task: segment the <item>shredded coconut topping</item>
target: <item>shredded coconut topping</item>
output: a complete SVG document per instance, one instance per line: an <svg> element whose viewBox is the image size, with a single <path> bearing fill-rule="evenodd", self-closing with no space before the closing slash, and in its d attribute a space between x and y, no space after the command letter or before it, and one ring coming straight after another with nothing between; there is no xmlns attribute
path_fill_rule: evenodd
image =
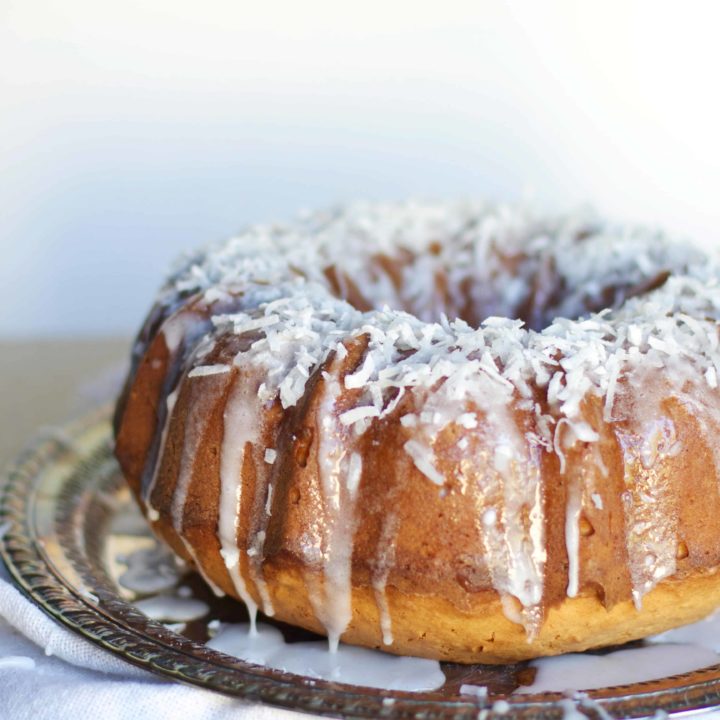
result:
<svg viewBox="0 0 720 720"><path fill-rule="evenodd" d="M243 311L212 318L217 332L258 335L248 352L268 375L260 390L261 400L278 396L285 408L297 403L310 376L332 352L345 356L347 343L364 335L368 348L359 369L345 377L345 388L362 390L357 407L342 414L341 423L349 425L383 417L394 409L399 393L416 388L437 392L438 385L451 379L458 414L440 413L422 425L435 424L438 431L452 419L468 429L478 420L462 409L481 376L493 379L496 389L530 405L536 388L545 390L548 408L535 407L542 428L557 435L564 419L571 430L564 441L553 437L555 451L562 457L565 443L594 440L594 432L580 422L582 401L589 395L604 397L605 419L611 420L619 381L628 369L642 362L665 368L681 359L693 366L711 389L716 387L720 361L716 326L720 297L715 271L698 251L649 231L615 228L590 217L539 219L529 213L473 204L405 204L393 205L356 205L347 209L310 215L290 225L257 226L183 264L165 289L166 294L205 292L206 302L241 293ZM226 371L218 366L193 369L193 375ZM475 328L459 315L463 311L480 322Z"/></svg>

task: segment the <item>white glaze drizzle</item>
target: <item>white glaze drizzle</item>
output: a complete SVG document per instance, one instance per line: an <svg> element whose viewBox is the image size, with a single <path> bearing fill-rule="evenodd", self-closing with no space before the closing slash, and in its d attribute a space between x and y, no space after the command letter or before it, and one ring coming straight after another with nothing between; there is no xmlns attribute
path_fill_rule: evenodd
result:
<svg viewBox="0 0 720 720"><path fill-rule="evenodd" d="M158 512L151 504L151 497L157 481L162 464L162 460L174 409L176 403L180 388L178 387L168 394L165 401L166 405L165 419L161 431L157 456L151 479L146 488L143 497L148 518L153 521L158 519Z"/></svg>
<svg viewBox="0 0 720 720"><path fill-rule="evenodd" d="M152 619L175 623L186 623L203 617L209 612L209 606L203 601L192 598L185 598L174 595L158 595L138 600L133 603L139 610Z"/></svg>
<svg viewBox="0 0 720 720"><path fill-rule="evenodd" d="M565 538L568 561L568 581L566 593L568 597L576 597L580 589L580 547L581 543L580 522L583 515L583 509L592 507L598 510L603 510L602 497L595 490L597 485L604 487L604 479L608 477L609 472L602 456L599 444L590 443L584 450L579 463L573 465L573 475L567 480L567 496L565 510ZM590 528L590 534L595 531Z"/></svg>
<svg viewBox="0 0 720 720"><path fill-rule="evenodd" d="M194 548L183 532L184 512L197 454L211 417L211 408L218 401L227 382L226 376L214 376L210 381L206 380L202 386L202 392L193 392L192 402L189 404L185 424L179 470L172 499L171 512L172 525L199 573L217 596L221 596L223 592L208 576ZM202 377L192 374L191 370L187 378ZM216 381L216 377L222 377Z"/></svg>
<svg viewBox="0 0 720 720"><path fill-rule="evenodd" d="M649 645L645 647L622 649L602 655L586 654L569 654L535 660L530 663L539 670L532 685L519 687L516 694L559 691L584 690L630 684L663 678L716 664L718 660L717 652L692 644L678 644L671 645Z"/></svg>
<svg viewBox="0 0 720 720"><path fill-rule="evenodd" d="M145 594L162 592L173 588L177 583L180 577L180 571L174 557L166 546L156 543L152 547L139 549L126 556L121 556L117 559L126 566L126 570L119 576L119 583L124 587L136 593Z"/></svg>
<svg viewBox="0 0 720 720"><path fill-rule="evenodd" d="M588 218L537 219L530 214L474 204L410 204L391 206L355 206L343 212L314 215L291 226L258 226L178 270L168 291L220 293L242 288L244 311L214 318L217 332L257 332L259 337L245 357L269 376L260 388L261 400L278 397L286 409L302 398L308 377L334 349L341 356L343 339L366 336L371 340L363 363L346 386L362 389L355 408L345 408L344 423L356 436L395 409L398 398L407 392L427 403L448 384L466 401L483 397L480 408L510 406L533 413L539 440L564 463L566 452L577 442L594 443L599 437L583 419L582 403L589 395L603 399L605 419L611 422L630 373L639 365L656 368L672 380L679 361L708 387L715 388L720 364L716 323L720 313L717 266L692 249L643 230L624 231ZM521 432L507 439L491 425L492 410L475 429L465 420L462 427L494 438L492 463L500 481L496 522L489 527L488 553L497 592L517 597L530 616L543 583L542 512L537 468ZM531 279L553 267L567 290L551 311L558 317L540 332L525 330L519 321L489 316L478 328L437 316L440 301L438 272L446 278L451 307L460 308L465 301L462 288L469 279L472 301L487 314L513 315L528 297ZM453 414L422 411L414 428L408 423L405 447L422 473L440 486L446 481L434 458L433 443ZM608 286L628 287L652 281L668 269L674 274L650 293L618 303L616 310L588 314L586 299L600 299ZM377 309L363 314L331 294L324 270L332 267L339 286L350 292L349 278L378 309L384 302L413 311L417 318L398 310ZM647 573L634 574L634 592L640 596L671 566L660 558ZM383 255L396 259L400 250L411 258L398 264L399 282L371 258ZM545 392L550 413L533 404L534 391ZM706 423L713 423L720 413L711 402ZM523 507L531 521L527 528L517 521ZM571 521L566 539L571 551L575 548ZM455 417L466 417L466 409L457 404ZM437 251L427 251L438 238L444 241ZM500 569L510 549L509 570Z"/></svg>
<svg viewBox="0 0 720 720"><path fill-rule="evenodd" d="M146 486L142 487L141 498L145 505L147 517L152 521L157 520L159 516L156 508L152 507L150 501L160 470L165 446L174 408L182 382L182 378L175 387L170 391L165 399L166 407L165 417L159 436L157 453L155 457L155 462L150 479ZM168 353L166 378L181 352L181 347L188 337L191 330L196 326L197 320L193 316L182 313L176 313L166 319L161 328L161 334ZM199 355L210 348L207 342L200 341L198 346L194 349L195 355Z"/></svg>
<svg viewBox="0 0 720 720"><path fill-rule="evenodd" d="M368 687L413 692L434 690L444 685L445 677L437 661L411 657L398 657L368 649L341 644L336 653L328 653L327 644L320 641L309 641L286 643L279 629L261 623L255 636L250 634L246 625L222 625L218 632L206 645L211 648L250 662L307 677Z"/></svg>
<svg viewBox="0 0 720 720"><path fill-rule="evenodd" d="M184 339L187 331L186 318L183 314L177 314L169 318L162 326L162 333L168 353L171 358L177 354Z"/></svg>
<svg viewBox="0 0 720 720"><path fill-rule="evenodd" d="M242 502L243 480L242 474L247 448L258 442L259 438L260 418L257 394L247 382L237 374L223 413L223 435L220 459L220 487L218 533L221 549L221 555L224 561L234 588L247 607L252 627L256 626L257 605L249 591L241 572L241 561L238 534Z"/></svg>
<svg viewBox="0 0 720 720"><path fill-rule="evenodd" d="M313 562L306 576L310 600L316 616L326 629L330 651L336 653L340 638L351 620L351 579L354 521L354 509L357 487L361 470L352 459L361 457L351 452L347 434L336 419L336 402L342 391L337 377L330 372L325 372L323 376L324 382L324 395L319 409L317 466L322 499L323 520L317 527L316 546L320 547L323 579L321 584L317 583L313 576L317 570Z"/></svg>
<svg viewBox="0 0 720 720"><path fill-rule="evenodd" d="M626 489L621 497L626 517L626 541L634 604L640 610L643 596L663 579L672 575L676 571L677 531L678 520L675 501L669 487L667 478L663 477L665 459L675 455L678 441L674 424L662 407L662 400L670 394L660 381L643 368L636 368L627 379L632 389L626 401L633 404L633 414L628 413L625 427L615 426L615 433L624 456ZM651 382L661 385L652 389Z"/></svg>
<svg viewBox="0 0 720 720"><path fill-rule="evenodd" d="M566 505L565 532L566 545L568 558L568 581L566 593L569 598L577 597L579 586L579 546L580 540L579 523L582 507L582 490L577 479L572 479L568 486L568 497Z"/></svg>
<svg viewBox="0 0 720 720"><path fill-rule="evenodd" d="M230 365L222 364L215 364L211 365L202 365L194 367L188 374L189 378L209 376L212 375L225 374L230 372L232 368Z"/></svg>
<svg viewBox="0 0 720 720"><path fill-rule="evenodd" d="M399 524L399 515L389 506L384 520L378 544L378 551L375 558L371 579L379 616L379 620L382 639L384 645L392 645L394 641L392 630L392 619L387 594L387 584L390 573L395 563L396 541Z"/></svg>

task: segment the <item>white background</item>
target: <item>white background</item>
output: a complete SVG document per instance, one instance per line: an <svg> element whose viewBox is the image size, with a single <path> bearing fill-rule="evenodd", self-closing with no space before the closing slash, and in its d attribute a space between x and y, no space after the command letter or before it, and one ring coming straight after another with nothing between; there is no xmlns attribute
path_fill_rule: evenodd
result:
<svg viewBox="0 0 720 720"><path fill-rule="evenodd" d="M167 264L180 250L230 234L247 223L289 216L299 209L359 198L486 196L504 201L530 196L540 206L564 207L587 200L611 216L662 225L707 244L716 244L720 227L720 9L716 2L594 2L551 0L532 2L276 2L152 0L0 0L0 337L131 334L137 327Z"/></svg>

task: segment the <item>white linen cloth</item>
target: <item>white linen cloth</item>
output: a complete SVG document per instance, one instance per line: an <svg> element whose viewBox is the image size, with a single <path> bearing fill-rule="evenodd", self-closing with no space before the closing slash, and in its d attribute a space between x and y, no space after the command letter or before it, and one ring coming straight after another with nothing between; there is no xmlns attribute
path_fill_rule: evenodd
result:
<svg viewBox="0 0 720 720"><path fill-rule="evenodd" d="M154 719L191 720L305 720L309 715L246 702L162 678L132 665L62 627L25 598L10 582L6 568L0 560L0 720L135 720Z"/></svg>
<svg viewBox="0 0 720 720"><path fill-rule="evenodd" d="M242 701L213 692L168 680L130 664L66 629L47 616L12 585L6 568L0 559L0 720L141 720L188 719L226 720L305 720L310 715ZM72 396L72 406L66 409L68 417L78 417L116 396L125 374L125 362L83 379Z"/></svg>

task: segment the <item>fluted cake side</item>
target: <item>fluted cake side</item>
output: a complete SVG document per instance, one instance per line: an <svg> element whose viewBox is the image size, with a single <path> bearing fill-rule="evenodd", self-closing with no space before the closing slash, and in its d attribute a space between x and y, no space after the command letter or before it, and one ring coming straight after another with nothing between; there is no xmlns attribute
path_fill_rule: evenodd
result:
<svg viewBox="0 0 720 720"><path fill-rule="evenodd" d="M153 528L215 588L282 620L350 642L408 654L465 662L502 662L625 642L704 616L720 603L720 535L712 523L720 511L719 455L720 395L717 386L720 295L716 262L688 246L642 230L625 230L589 217L539 218L524 212L469 203L367 205L305 218L291 225L254 227L227 243L186 259L166 283L135 344L133 366L116 413L116 453L126 477Z"/></svg>

